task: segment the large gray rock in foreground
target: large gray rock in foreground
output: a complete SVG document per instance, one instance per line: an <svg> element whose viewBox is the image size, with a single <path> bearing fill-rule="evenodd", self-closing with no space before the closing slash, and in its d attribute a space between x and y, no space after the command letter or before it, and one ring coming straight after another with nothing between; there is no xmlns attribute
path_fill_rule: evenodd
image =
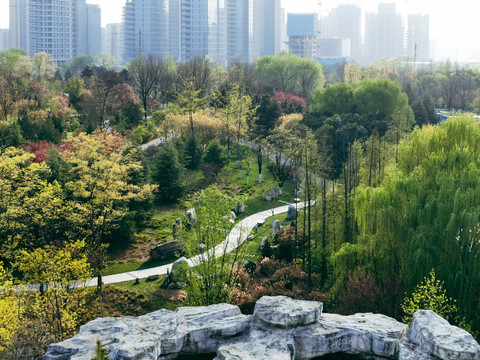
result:
<svg viewBox="0 0 480 360"><path fill-rule="evenodd" d="M361 354L366 357L408 360L461 359L480 359L480 346L468 333L451 325L431 311L420 311L415 314L412 328L383 315L369 313L346 316L331 314L322 314L322 303L295 300L282 296L261 298L256 305L254 314L250 316L242 315L238 307L226 304L220 304L207 307L184 307L173 311L161 310L141 317L99 318L81 327L80 332L74 337L61 343L50 345L44 360L90 360L94 353L97 339L101 341L111 360L164 360L175 359L178 355L217 354L216 360L275 360L311 359L328 354L339 353Z"/></svg>
<svg viewBox="0 0 480 360"><path fill-rule="evenodd" d="M464 330L451 325L444 319L431 310L419 310L413 316L413 322L407 337L410 342L416 345L420 351L430 354L442 359L471 360L480 359L480 349L478 345L470 334Z"/></svg>

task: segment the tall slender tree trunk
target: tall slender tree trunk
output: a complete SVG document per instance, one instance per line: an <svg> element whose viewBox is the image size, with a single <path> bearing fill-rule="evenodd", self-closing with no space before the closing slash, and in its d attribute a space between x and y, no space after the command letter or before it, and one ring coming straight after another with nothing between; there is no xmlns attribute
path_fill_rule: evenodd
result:
<svg viewBox="0 0 480 360"><path fill-rule="evenodd" d="M327 280L327 260L326 262L327 248L326 224L327 216L327 181L323 178L322 195L322 247L321 270L321 287L324 287Z"/></svg>

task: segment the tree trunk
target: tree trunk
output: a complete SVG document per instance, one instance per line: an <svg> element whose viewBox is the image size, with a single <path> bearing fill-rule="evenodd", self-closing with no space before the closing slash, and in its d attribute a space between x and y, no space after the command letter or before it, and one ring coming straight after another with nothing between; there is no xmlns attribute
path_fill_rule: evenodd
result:
<svg viewBox="0 0 480 360"><path fill-rule="evenodd" d="M103 284L102 281L102 275L100 271L97 274L97 291L100 292L101 292Z"/></svg>
<svg viewBox="0 0 480 360"><path fill-rule="evenodd" d="M326 259L327 251L326 226L327 210L327 181L323 178L322 197L322 247L321 270L321 287L323 288L326 282L327 278L327 263Z"/></svg>

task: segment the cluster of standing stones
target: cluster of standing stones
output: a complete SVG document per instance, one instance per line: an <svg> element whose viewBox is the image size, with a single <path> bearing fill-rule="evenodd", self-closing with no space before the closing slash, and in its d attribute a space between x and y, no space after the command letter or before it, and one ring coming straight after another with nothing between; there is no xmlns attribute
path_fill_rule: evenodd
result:
<svg viewBox="0 0 480 360"><path fill-rule="evenodd" d="M266 296L257 301L253 315L243 315L238 307L230 304L219 304L206 307L183 307L173 311L161 310L139 317L99 318L83 326L75 337L60 343L50 345L44 357L45 360L68 360L91 359L94 355L97 339L101 342L111 360L168 360L189 355L192 359L201 354L210 354L216 360L271 360L313 359L329 354L358 354L359 358L370 359L431 360L446 359L469 360L480 359L480 346L468 332L452 325L432 311L421 310L415 313L410 327L384 315L368 313L346 316L322 313L323 306L321 302L294 300L284 296L270 297Z"/></svg>

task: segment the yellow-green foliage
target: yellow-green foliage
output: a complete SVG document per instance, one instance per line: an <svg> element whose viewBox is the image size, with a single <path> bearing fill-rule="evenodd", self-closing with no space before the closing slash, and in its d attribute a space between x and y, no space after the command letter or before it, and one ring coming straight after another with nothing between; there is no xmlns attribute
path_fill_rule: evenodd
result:
<svg viewBox="0 0 480 360"><path fill-rule="evenodd" d="M12 294L11 291L12 282L8 277L3 267L3 265L0 261L0 351L4 350L4 345L8 344L12 335L20 325L19 314L20 316L20 309L18 308L16 300Z"/></svg>
<svg viewBox="0 0 480 360"><path fill-rule="evenodd" d="M91 270L84 253L85 241L66 244L62 249L51 246L37 249L32 252L21 250L17 258L16 268L23 273L23 277L26 283L44 284L46 288L43 292L36 294L34 301L30 306L31 315L42 320L47 329L57 341L73 335L78 323L78 312L82 307L85 301L85 295L86 289L82 287L76 289L70 284L75 280L80 282L91 277Z"/></svg>
<svg viewBox="0 0 480 360"><path fill-rule="evenodd" d="M432 310L450 322L456 323L458 308L454 299L448 297L442 281L437 279L433 268L430 273L430 277L425 277L423 281L416 288L411 296L405 298L402 304L402 309L406 315L401 319L405 323L411 324L413 314L419 310Z"/></svg>

